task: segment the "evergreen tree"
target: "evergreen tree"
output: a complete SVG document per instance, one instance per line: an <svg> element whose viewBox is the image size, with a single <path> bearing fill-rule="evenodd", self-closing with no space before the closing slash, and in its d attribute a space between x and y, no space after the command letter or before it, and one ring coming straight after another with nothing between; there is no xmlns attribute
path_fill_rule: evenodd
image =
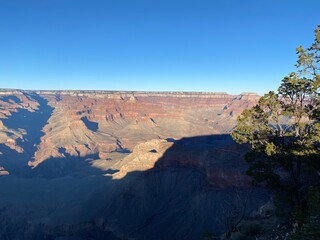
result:
<svg viewBox="0 0 320 240"><path fill-rule="evenodd" d="M298 58L296 65L297 71L289 74L283 80L277 92L272 91L264 95L259 101L257 105L250 109L245 110L237 120L237 124L232 134L233 139L237 142L241 144L245 143L251 145L251 151L246 154L246 159L249 164L248 175L252 176L255 183L259 185L265 186L282 193L288 196L292 205L303 211L307 208L308 194L310 188L319 190L320 184L320 96L319 92L320 86L320 24L315 31L315 39L311 46L307 48L300 46L296 49Z"/></svg>

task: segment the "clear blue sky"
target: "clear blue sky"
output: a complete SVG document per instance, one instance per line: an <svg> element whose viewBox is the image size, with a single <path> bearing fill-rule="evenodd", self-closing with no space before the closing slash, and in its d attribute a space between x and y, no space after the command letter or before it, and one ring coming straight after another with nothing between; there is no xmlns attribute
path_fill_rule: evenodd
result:
<svg viewBox="0 0 320 240"><path fill-rule="evenodd" d="M299 44L308 45L314 40L313 30L320 22L320 0L263 0L105 0L0 0L0 87L30 89L87 89L177 91L225 91L231 93L237 93L248 91L262 93L276 89L283 77L292 70L296 60L295 49Z"/></svg>

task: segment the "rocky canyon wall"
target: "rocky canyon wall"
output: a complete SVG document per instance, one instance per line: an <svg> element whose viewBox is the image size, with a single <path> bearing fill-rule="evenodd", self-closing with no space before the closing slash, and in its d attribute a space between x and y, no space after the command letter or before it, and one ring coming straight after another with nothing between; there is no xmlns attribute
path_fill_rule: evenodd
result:
<svg viewBox="0 0 320 240"><path fill-rule="evenodd" d="M268 195L251 186L251 179L245 174L247 166L243 157L248 148L236 144L229 135L239 114L257 103L259 96L251 93L236 95L221 93L151 92L73 91L35 91L8 90L0 92L0 183L2 187L0 202L0 218L8 225L4 228L0 225L0 237L32 239L86 239L90 236L101 239L198 239L208 230L220 234L225 227L226 213L233 207L229 203L243 195L248 201L250 206L245 214L249 215L266 201Z"/></svg>

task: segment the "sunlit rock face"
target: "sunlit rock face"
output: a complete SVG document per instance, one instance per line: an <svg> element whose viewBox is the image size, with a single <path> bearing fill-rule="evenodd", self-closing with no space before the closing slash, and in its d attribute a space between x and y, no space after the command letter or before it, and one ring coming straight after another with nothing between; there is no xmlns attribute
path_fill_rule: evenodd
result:
<svg viewBox="0 0 320 240"><path fill-rule="evenodd" d="M236 144L229 135L235 124L236 119L243 110L257 103L259 96L251 93L236 95L221 93L147 92L69 91L11 91L0 91L0 182L3 195L0 199L0 208L3 208L0 218L8 222L9 235L18 239L22 235L29 239L56 239L69 236L87 240L89 235L101 239L199 239L206 230L220 234L225 227L223 223L230 206L227 202L239 195L249 193L250 206L245 214L249 214L267 199L266 194L251 187L251 180L245 173L247 166L243 157L248 148ZM14 231L15 228L25 229L19 232Z"/></svg>
<svg viewBox="0 0 320 240"><path fill-rule="evenodd" d="M234 126L237 117L243 109L251 106L256 103L258 96L253 94L246 94L234 96L223 93L159 93L137 92L133 93L125 92L38 92L41 96L47 100L49 105L54 108L53 115L44 129L45 135L42 140L34 161L30 162L30 166L34 167L49 157L60 157L59 148L64 147L67 153L73 156L79 155L98 154L101 159L110 158L110 153L123 149L130 151L138 144L154 139L162 139L171 138L178 139L184 137L228 133Z"/></svg>

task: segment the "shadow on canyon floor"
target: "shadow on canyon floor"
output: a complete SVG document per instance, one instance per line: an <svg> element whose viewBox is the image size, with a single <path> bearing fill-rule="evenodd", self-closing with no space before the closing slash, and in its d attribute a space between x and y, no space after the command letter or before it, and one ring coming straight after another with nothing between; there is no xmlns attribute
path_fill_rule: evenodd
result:
<svg viewBox="0 0 320 240"><path fill-rule="evenodd" d="M92 154L84 156L73 156L67 153L65 148L60 148L59 153L65 157L56 158L52 157L52 158L47 159L41 163L35 168L29 172L29 176L38 177L42 177L51 179L65 177L76 177L81 178L89 176L97 176L105 174L115 173L117 171L110 169L104 171L97 168L92 167L91 161L99 158L98 154Z"/></svg>
<svg viewBox="0 0 320 240"><path fill-rule="evenodd" d="M23 152L19 153L11 149L3 144L0 144L0 150L3 154L0 157L0 165L2 166L11 173L16 174L22 174L26 172L29 168L27 164L33 158L38 146L40 142L40 139L44 134L41 129L45 126L53 111L53 108L48 105L48 101L36 94L31 94L27 96L36 100L39 104L37 111L31 112L26 109L17 108L17 112L11 112L11 116L6 119L2 119L3 124L8 128L18 131L21 129L25 129L25 134L23 135L23 139L18 139L17 144L23 148ZM0 98L5 101L13 101L17 103L21 102L20 99L14 96Z"/></svg>
<svg viewBox="0 0 320 240"><path fill-rule="evenodd" d="M15 103L19 104L23 102L16 96L3 96L1 98L0 97L1 101L9 103Z"/></svg>
<svg viewBox="0 0 320 240"><path fill-rule="evenodd" d="M155 164L153 168L142 172L129 172L123 179L110 181L112 186L108 189L98 190L97 195L106 192L103 202L95 204L104 207L98 211L102 213L101 217L111 223L118 222L118 226L112 223L113 228L126 233L125 237L133 237L139 239L200 239L203 233L208 231L219 235L224 231L231 215L238 214L236 218L240 217L242 210L245 216L249 216L268 200L268 195L265 191L255 188L251 185L251 179L245 174L247 166L244 160L244 155L247 150L246 146L237 145L229 135L210 135L184 138L174 141L172 145ZM157 153L154 148L149 153ZM117 197L112 200L109 196ZM93 196L94 202L98 199Z"/></svg>
<svg viewBox="0 0 320 240"><path fill-rule="evenodd" d="M97 132L98 130L98 123L91 121L86 117L82 117L81 119L85 125L90 131Z"/></svg>
<svg viewBox="0 0 320 240"><path fill-rule="evenodd" d="M43 187L36 187L26 201L36 205L29 209L36 208L39 212L39 204L33 203L35 196L41 195L45 185L45 198L49 198L54 207L49 209L45 206L41 216L41 220L27 219L35 224L28 228L24 227L32 240L37 238L32 237L36 230L43 235L37 239L57 239L62 236L66 239L88 239L88 235L93 239L151 239L200 239L205 232L210 232L220 235L224 230L231 214L235 214L232 209L239 209L244 212L245 216L249 216L268 200L268 195L265 191L250 186L250 179L244 174L247 166L243 159L246 147L235 144L229 135L212 135L186 138L179 140L170 140L173 144L159 159L151 169L144 171L136 171L128 172L122 179L113 179L112 175L118 171L111 169L104 171L93 169L85 159L97 156L87 156L83 158L69 156L65 159L50 159L39 166L35 176L43 176L48 178L34 178L47 183L36 184ZM156 154L156 149L151 149L150 154Z"/></svg>

